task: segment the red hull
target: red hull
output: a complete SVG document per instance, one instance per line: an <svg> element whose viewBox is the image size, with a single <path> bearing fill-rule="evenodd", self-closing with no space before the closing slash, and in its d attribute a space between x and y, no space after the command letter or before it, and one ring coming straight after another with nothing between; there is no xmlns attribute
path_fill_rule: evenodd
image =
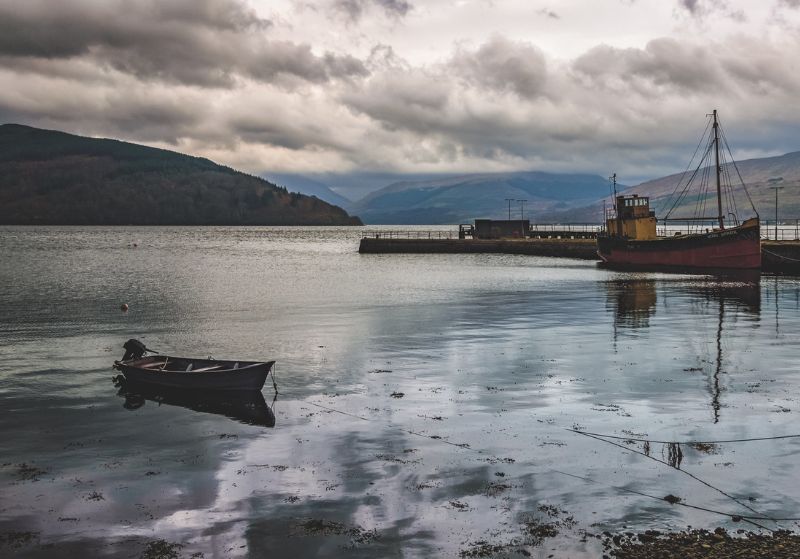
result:
<svg viewBox="0 0 800 559"><path fill-rule="evenodd" d="M679 236L637 241L619 237L609 236L598 238L598 254L605 262L613 265L646 268L668 267L673 268L738 269L759 269L761 265L760 230L757 219L749 221L738 227L710 233Z"/></svg>

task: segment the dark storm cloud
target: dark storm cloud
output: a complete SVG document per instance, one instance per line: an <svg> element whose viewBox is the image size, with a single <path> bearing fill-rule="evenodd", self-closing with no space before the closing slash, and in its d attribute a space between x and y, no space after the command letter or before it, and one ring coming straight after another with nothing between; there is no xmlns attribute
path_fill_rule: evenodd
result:
<svg viewBox="0 0 800 559"><path fill-rule="evenodd" d="M403 17L412 9L412 5L408 2L404 0L373 0L375 4L383 8L387 14L392 14Z"/></svg>
<svg viewBox="0 0 800 559"><path fill-rule="evenodd" d="M531 44L511 41L499 36L495 36L476 51L459 53L452 61L452 68L472 83L479 84L487 88L502 91L512 91L524 98L533 98L540 94L547 77L547 65L543 53Z"/></svg>
<svg viewBox="0 0 800 559"><path fill-rule="evenodd" d="M609 80L631 83L642 83L649 82L653 85L675 89L700 90L719 87L722 77L719 60L704 48L685 44L672 39L658 39L648 43L644 49L620 49L604 45L592 49L574 61L573 68L582 74L590 77L599 84L607 84Z"/></svg>
<svg viewBox="0 0 800 559"><path fill-rule="evenodd" d="M611 87L622 84L633 91L665 94L671 92L715 92L721 96L734 95L741 92L760 93L771 90L798 93L798 79L785 71L785 50L760 41L741 38L728 45L694 44L665 38L651 41L642 49L619 49L604 45L593 48L573 62L572 67L579 75L589 78L592 87Z"/></svg>
<svg viewBox="0 0 800 559"><path fill-rule="evenodd" d="M88 87L79 82L33 76L15 80L15 89L0 88L0 111L3 115L3 122L20 122L48 128L57 128L84 134L123 138L135 138L139 141L175 143L182 137L197 134L208 117L207 104L200 95L149 87L130 82L124 87L103 85ZM0 83L6 83L7 74L0 72Z"/></svg>
<svg viewBox="0 0 800 559"><path fill-rule="evenodd" d="M334 11L343 15L349 20L355 22L361 19L365 12L374 6L381 9L386 16L397 18L401 18L406 16L413 8L412 4L405 0L334 0L331 5Z"/></svg>
<svg viewBox="0 0 800 559"><path fill-rule="evenodd" d="M699 11L700 11L699 6L699 0L679 0L679 4L688 11L694 15L698 15Z"/></svg>
<svg viewBox="0 0 800 559"><path fill-rule="evenodd" d="M358 112L363 113L391 128L395 127L415 130L419 132L432 131L438 127L448 106L451 89L450 84L441 76L421 70L407 70L393 69L384 72L361 87L355 88L345 93L341 98L345 103Z"/></svg>
<svg viewBox="0 0 800 559"><path fill-rule="evenodd" d="M136 76L141 79L217 87L232 87L236 76L264 80L274 80L286 77L316 83L366 74L366 68L356 58L329 53L319 56L313 53L309 45L268 39L270 21L257 17L254 11L238 0L177 0L163 3L140 0L122 2L118 0L99 1L83 0L67 3L49 3L36 0L18 4L0 3L0 55L33 61L44 59L87 59L100 66Z"/></svg>
<svg viewBox="0 0 800 559"><path fill-rule="evenodd" d="M371 152L376 161L380 156L382 143L391 137L393 152L414 163L429 164L465 161L520 162L527 166L546 160L551 170L586 170L619 159L637 167L639 174L686 163L670 159L675 155L663 146L676 138L682 142L688 130L694 131L704 114L715 107L734 115L742 128L770 117L766 114L800 95L800 76L786 71L787 53L800 52L800 45L793 39L778 44L740 36L722 43L696 43L668 38L653 40L643 48L595 47L573 61L549 61L532 45L496 37L472 50L459 49L453 57L437 65L415 67L393 61L382 67L371 67L374 73L338 97L357 115L367 116L385 132ZM766 100L754 106L753 99Z"/></svg>
<svg viewBox="0 0 800 559"><path fill-rule="evenodd" d="M208 32L226 32L245 33L270 27L270 21L258 18L254 12L236 0L179 0L161 3L142 0L123 1L117 0L98 1L80 0L53 3L40 0L28 0L24 2L0 2L0 52L8 55L62 58L85 54L98 47L121 49L137 47L145 40L154 40L160 45L170 42L187 42L186 47L207 50Z"/></svg>
<svg viewBox="0 0 800 559"><path fill-rule="evenodd" d="M721 0L678 0L678 10L682 12L686 12L693 18L701 20L713 13L718 16L726 17L738 22L743 22L747 20L745 12L741 9L737 10L731 8L727 1Z"/></svg>

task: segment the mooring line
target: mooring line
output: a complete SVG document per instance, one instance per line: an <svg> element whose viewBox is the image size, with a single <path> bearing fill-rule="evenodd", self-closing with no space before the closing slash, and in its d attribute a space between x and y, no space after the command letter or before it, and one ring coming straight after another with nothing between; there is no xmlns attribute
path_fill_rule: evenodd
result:
<svg viewBox="0 0 800 559"><path fill-rule="evenodd" d="M766 515L742 502L735 497L701 479L695 475L685 470L678 468L674 468L709 488L716 491L755 514L765 517ZM632 449L615 442L606 440L598 436L580 431L570 430L576 433L583 435L620 448L626 451L638 454L662 464L672 467L669 463L649 455L636 449ZM765 519L770 520L777 523L777 519L766 517Z"/></svg>
<svg viewBox="0 0 800 559"><path fill-rule="evenodd" d="M680 501L673 504L734 519L739 519L771 532L775 530L754 521L763 520L775 522L780 521L796 521L800 518L768 518L758 511L740 502L735 498L712 486L688 472L679 470L711 488L718 491L759 516L750 516L735 514L690 504ZM480 449L476 449L466 444L455 443L442 438L406 429L395 424L385 422L387 426L392 427L408 434L414 435L487 456L498 461L504 460L493 454L488 454ZM572 474L551 468L547 471L593 483L617 490L664 502L664 498L622 487L602 483L587 477ZM366 422L373 422L374 420L354 413L342 411L332 407L305 400L306 403L322 409ZM611 442L600 440L615 445L632 452L639 452ZM653 457L656 461L668 464ZM587 434L579 431L574 431L581 434Z"/></svg>
<svg viewBox="0 0 800 559"><path fill-rule="evenodd" d="M672 504L719 515L728 517L732 519L737 518L771 532L775 532L775 530L757 523L756 520L768 520L772 521L774 519L756 516L753 517L733 514L686 503L682 501L677 501ZM556 473L608 488L641 496L659 501L664 501L664 498L627 488L603 483L587 477L569 473L558 470L551 470Z"/></svg>
<svg viewBox="0 0 800 559"><path fill-rule="evenodd" d="M760 441L775 440L795 438L800 438L800 434L783 435L766 437L758 437L737 439L706 441L671 441L632 437L626 437L578 430L570 428L565 428L565 430L577 433L591 435L598 437L606 438L629 441L657 443L658 444L677 444L688 445L719 444Z"/></svg>
<svg viewBox="0 0 800 559"><path fill-rule="evenodd" d="M387 425L395 428L405 433L425 438L460 448L471 450L483 455L483 451L476 449L474 449L465 443L455 443L442 438L436 435L430 435L406 429L393 424L387 423ZM334 408L315 403L310 401L305 402L325 410L368 422L373 421L370 419L353 413L341 411ZM491 457L501 461L501 459L493 455Z"/></svg>
<svg viewBox="0 0 800 559"><path fill-rule="evenodd" d="M765 249L762 246L762 252L766 253L781 259L794 262L800 262L800 259L797 259L784 256Z"/></svg>

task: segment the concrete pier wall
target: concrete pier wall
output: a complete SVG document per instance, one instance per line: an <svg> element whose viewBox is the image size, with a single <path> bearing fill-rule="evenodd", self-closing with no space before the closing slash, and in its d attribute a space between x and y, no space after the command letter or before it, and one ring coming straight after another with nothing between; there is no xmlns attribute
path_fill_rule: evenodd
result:
<svg viewBox="0 0 800 559"><path fill-rule="evenodd" d="M592 239L505 239L501 240L467 239L400 239L362 238L358 252L365 254L408 253L428 254L435 253L494 253L560 257L597 260L596 241Z"/></svg>
<svg viewBox="0 0 800 559"><path fill-rule="evenodd" d="M800 241L762 241L762 271L777 273L796 274L800 274Z"/></svg>
<svg viewBox="0 0 800 559"><path fill-rule="evenodd" d="M596 243L595 239L506 239L500 240L442 239L362 238L359 249L359 253L368 254L406 253L426 254L447 253L491 253L514 254L597 260ZM800 241L762 241L762 271L771 273L800 274Z"/></svg>

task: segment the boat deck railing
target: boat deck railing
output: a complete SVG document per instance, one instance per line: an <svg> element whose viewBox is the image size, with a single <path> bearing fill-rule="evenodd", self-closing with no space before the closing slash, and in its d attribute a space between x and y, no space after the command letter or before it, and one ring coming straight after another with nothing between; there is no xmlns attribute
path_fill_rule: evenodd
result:
<svg viewBox="0 0 800 559"><path fill-rule="evenodd" d="M786 219L777 221L777 229L775 220L760 220L760 235L762 240L796 241L800 241L800 219ZM679 233L688 234L708 232L717 227L717 220L687 220L676 219L658 223L657 230L657 236L671 236Z"/></svg>

